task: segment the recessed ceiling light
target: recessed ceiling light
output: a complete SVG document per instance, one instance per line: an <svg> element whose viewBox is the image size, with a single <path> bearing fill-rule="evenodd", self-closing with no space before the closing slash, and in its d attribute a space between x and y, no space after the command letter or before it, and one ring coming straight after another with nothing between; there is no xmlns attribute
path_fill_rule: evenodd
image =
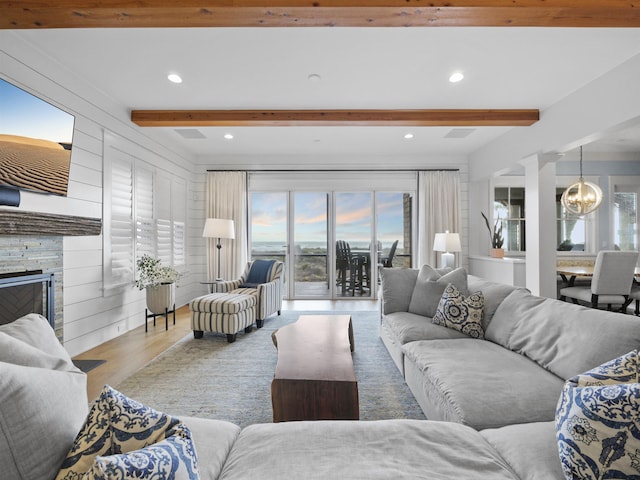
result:
<svg viewBox="0 0 640 480"><path fill-rule="evenodd" d="M408 133L404 135L405 140L406 139L410 139L414 138L414 135L412 133Z"/></svg>
<svg viewBox="0 0 640 480"><path fill-rule="evenodd" d="M312 82L318 82L321 80L321 76L318 74L311 74L308 76L308 80Z"/></svg>
<svg viewBox="0 0 640 480"><path fill-rule="evenodd" d="M228 133L224 135L224 138L228 140L230 140L234 138L234 136L232 134Z"/></svg>
<svg viewBox="0 0 640 480"><path fill-rule="evenodd" d="M459 82L464 79L464 75L460 72L455 72L449 77L449 81L452 83L456 83Z"/></svg>
<svg viewBox="0 0 640 480"><path fill-rule="evenodd" d="M167 77L170 82L175 83L177 84L182 83L182 79L178 74L172 73L173 74L169 74Z"/></svg>

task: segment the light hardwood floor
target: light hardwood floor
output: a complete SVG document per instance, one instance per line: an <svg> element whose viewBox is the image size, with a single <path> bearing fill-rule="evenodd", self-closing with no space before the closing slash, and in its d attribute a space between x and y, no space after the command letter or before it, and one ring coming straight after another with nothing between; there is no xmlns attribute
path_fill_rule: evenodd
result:
<svg viewBox="0 0 640 480"><path fill-rule="evenodd" d="M155 327L150 320L147 333L143 325L103 344L74 357L76 359L106 360L106 362L90 371L87 375L87 389L88 397L91 401L98 396L103 386L107 384L115 387L119 383L146 365L187 335L191 335L189 311L188 306L184 306L176 310L176 326L173 325L171 315L169 321L169 327L166 331L164 317L157 317ZM353 311L372 310L378 309L378 302L371 300L343 300L329 301L300 300L296 301L284 301L283 310Z"/></svg>

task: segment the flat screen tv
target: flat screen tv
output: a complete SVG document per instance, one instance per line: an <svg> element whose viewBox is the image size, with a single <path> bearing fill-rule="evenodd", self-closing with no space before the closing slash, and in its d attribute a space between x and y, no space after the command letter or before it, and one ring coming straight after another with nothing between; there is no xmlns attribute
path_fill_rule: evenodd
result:
<svg viewBox="0 0 640 480"><path fill-rule="evenodd" d="M22 190L66 196L67 194L75 116L19 88L0 78L0 186Z"/></svg>

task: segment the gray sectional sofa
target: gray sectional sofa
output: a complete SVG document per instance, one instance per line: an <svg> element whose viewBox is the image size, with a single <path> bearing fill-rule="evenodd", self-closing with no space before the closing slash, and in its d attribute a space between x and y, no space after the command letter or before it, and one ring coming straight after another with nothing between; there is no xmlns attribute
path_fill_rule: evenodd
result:
<svg viewBox="0 0 640 480"><path fill-rule="evenodd" d="M390 270L383 273L384 307L381 336L431 420L331 421L255 424L243 429L226 421L197 418L181 418L189 429L197 457L199 475L187 477L215 480L288 479L413 479L560 480L564 478L558 456L553 421L535 422L535 417L550 421L555 407L548 398L558 394L562 379L637 347L640 340L640 326L631 325L632 318L583 309L567 304L547 304L547 300L533 298L525 291L468 278L468 288L481 288L486 296L486 340L469 339L432 324L427 317L390 307L412 302L407 286L418 281L418 270ZM87 415L86 377L73 364L44 318L34 314L0 327L0 465L5 479L54 479ZM425 297L416 297L414 307L428 307ZM483 423L500 428L474 429ZM390 288L391 282L405 288Z"/></svg>
<svg viewBox="0 0 640 480"><path fill-rule="evenodd" d="M427 266L420 269L382 269L382 308L380 336L428 419L462 423L479 430L518 424L554 420L555 409L563 386L566 380L637 348L640 343L640 321L634 316L593 309L533 295L526 289L491 282L469 275L462 269L449 272L439 272ZM450 281L458 285L462 293L482 292L485 302L483 320L484 339L474 339L456 330L432 323L432 314L438 307L439 296ZM420 303L419 298L431 300Z"/></svg>

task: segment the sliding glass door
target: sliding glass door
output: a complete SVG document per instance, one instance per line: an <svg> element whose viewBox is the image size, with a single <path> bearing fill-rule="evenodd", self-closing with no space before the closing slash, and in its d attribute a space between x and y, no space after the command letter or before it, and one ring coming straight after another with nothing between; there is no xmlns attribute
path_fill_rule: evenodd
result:
<svg viewBox="0 0 640 480"><path fill-rule="evenodd" d="M362 297L372 297L372 277L373 273L372 263L375 259L375 250L373 246L373 197L372 192L336 192L334 196L335 202L335 213L334 217L336 254L335 263L336 268L335 297L355 296Z"/></svg>
<svg viewBox="0 0 640 480"><path fill-rule="evenodd" d="M293 239L293 298L329 298L330 294L329 251L328 247L329 237L328 218L329 196L327 192L293 192L292 197L292 208L294 221L290 222L291 235Z"/></svg>
<svg viewBox="0 0 640 480"><path fill-rule="evenodd" d="M250 259L275 259L285 262L285 267L289 264L288 249L288 192L253 192L250 197L250 230L251 234L250 251ZM284 275L284 292L288 290L288 275Z"/></svg>
<svg viewBox="0 0 640 480"><path fill-rule="evenodd" d="M249 231L251 258L275 258L285 261L286 299L305 299L376 298L379 284L378 266L408 267L412 265L412 248L414 232L414 194L412 190L402 189L403 185L415 185L415 178L407 175L395 182L380 173L363 179L359 173L342 173L338 176L329 174L285 177L275 173L264 173L250 180L250 216ZM388 189L379 188L387 184L392 187Z"/></svg>

